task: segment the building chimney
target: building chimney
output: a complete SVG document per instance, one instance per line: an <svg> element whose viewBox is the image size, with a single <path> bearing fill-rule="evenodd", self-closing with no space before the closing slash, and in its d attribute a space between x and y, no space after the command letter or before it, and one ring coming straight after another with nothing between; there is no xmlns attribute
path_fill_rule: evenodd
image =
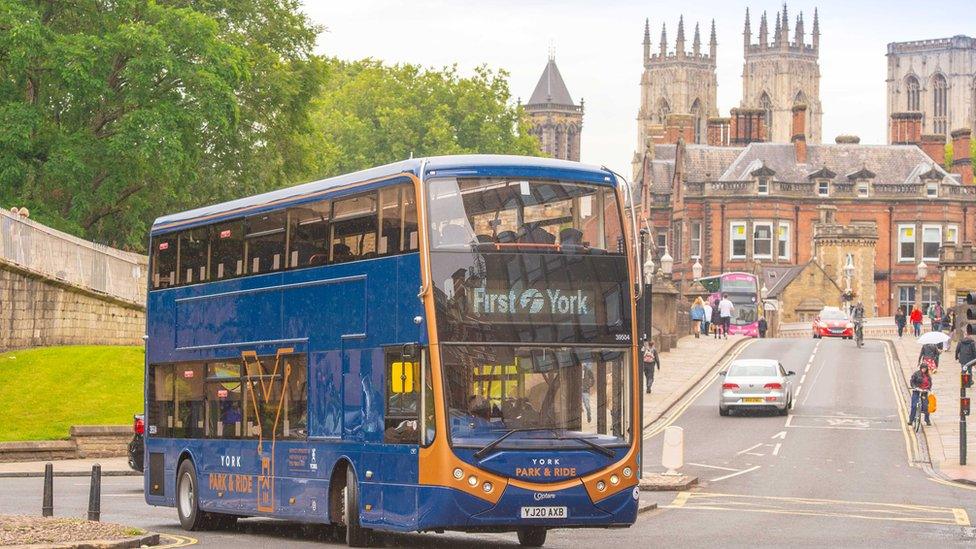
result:
<svg viewBox="0 0 976 549"><path fill-rule="evenodd" d="M943 135L931 134L925 134L921 136L921 148L931 159L939 165L944 165L945 161L945 138Z"/></svg>
<svg viewBox="0 0 976 549"><path fill-rule="evenodd" d="M961 175L963 184L973 184L973 169L971 161L971 128L963 128L952 131L951 134L953 145L953 159L952 172Z"/></svg>
<svg viewBox="0 0 976 549"><path fill-rule="evenodd" d="M707 133L706 137L708 145L712 146L721 147L729 146L730 142L730 118L713 118L708 118L707 125Z"/></svg>
<svg viewBox="0 0 976 549"><path fill-rule="evenodd" d="M805 131L807 106L804 104L797 104L792 107L792 136L791 140L794 145L796 163L801 164L806 164L807 160L807 147Z"/></svg>
<svg viewBox="0 0 976 549"><path fill-rule="evenodd" d="M901 145L917 145L921 143L922 113L917 111L909 111L892 113L890 123L890 144Z"/></svg>
<svg viewBox="0 0 976 549"><path fill-rule="evenodd" d="M730 128L731 140L731 145L742 146L755 142L766 142L765 111L759 109L733 108L731 111L731 124Z"/></svg>
<svg viewBox="0 0 976 549"><path fill-rule="evenodd" d="M860 137L855 135L846 134L842 134L835 137L835 143L840 144L860 144Z"/></svg>

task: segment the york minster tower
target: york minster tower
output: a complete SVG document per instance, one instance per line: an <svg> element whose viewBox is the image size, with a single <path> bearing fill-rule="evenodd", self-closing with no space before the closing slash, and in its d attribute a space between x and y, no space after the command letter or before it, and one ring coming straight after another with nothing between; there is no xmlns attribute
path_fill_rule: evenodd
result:
<svg viewBox="0 0 976 549"><path fill-rule="evenodd" d="M819 90L820 75L819 64L819 50L820 32L818 14L815 8L810 43L806 43L805 24L802 12L797 18L795 27L791 28L787 7L784 3L782 14L777 13L771 35L766 13L762 14L759 24L758 42L753 42L750 17L747 8L743 36L744 40L743 91L741 106L748 109L762 109L765 113L765 126L769 141L787 143L791 141L793 106L806 105L805 139L809 143L820 143L822 138L821 128L822 112Z"/></svg>
<svg viewBox="0 0 976 549"><path fill-rule="evenodd" d="M539 139L541 151L553 158L576 161L580 161L580 148L583 111L583 100L578 106L574 103L554 59L554 54L550 52L548 62L529 100L524 107L531 125L531 133Z"/></svg>

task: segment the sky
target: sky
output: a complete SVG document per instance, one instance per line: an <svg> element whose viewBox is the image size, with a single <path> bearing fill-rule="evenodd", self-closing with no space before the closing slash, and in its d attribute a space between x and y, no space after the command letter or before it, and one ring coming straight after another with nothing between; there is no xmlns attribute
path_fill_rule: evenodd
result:
<svg viewBox="0 0 976 549"><path fill-rule="evenodd" d="M759 14L766 10L771 23L783 4L773 1L697 0L693 2L548 0L482 0L478 1L412 0L303 0L305 11L314 22L326 28L318 37L317 52L346 59L370 57L391 63L409 63L438 68L456 64L464 75L480 64L509 71L512 96L527 101L546 64L550 44L554 49L556 62L574 100L585 99L581 150L582 162L607 166L627 176L636 141L645 17L651 20L652 50L656 51L662 23L668 26L669 48L673 49L679 15L684 15L687 47L690 51L695 22L700 22L705 50L711 21L715 19L718 42L718 110L724 117L741 99L742 33L746 6L752 14L753 40L757 40ZM862 144L886 142L886 47L888 43L976 33L976 0L803 0L788 3L791 25L802 10L809 40L814 6L819 9L821 32L820 68L824 142L831 142L839 134L860 135Z"/></svg>

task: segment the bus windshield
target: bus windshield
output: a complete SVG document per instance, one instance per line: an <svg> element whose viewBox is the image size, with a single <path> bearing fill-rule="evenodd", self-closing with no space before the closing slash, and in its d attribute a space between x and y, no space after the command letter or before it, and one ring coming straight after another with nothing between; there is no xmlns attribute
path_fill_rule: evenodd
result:
<svg viewBox="0 0 976 549"><path fill-rule="evenodd" d="M451 438L455 446L481 448L512 430L519 431L498 444L503 449L510 442L521 448L588 448L579 438L604 446L624 444L629 440L628 385L628 349L621 349L483 345L475 346L445 345L442 352Z"/></svg>

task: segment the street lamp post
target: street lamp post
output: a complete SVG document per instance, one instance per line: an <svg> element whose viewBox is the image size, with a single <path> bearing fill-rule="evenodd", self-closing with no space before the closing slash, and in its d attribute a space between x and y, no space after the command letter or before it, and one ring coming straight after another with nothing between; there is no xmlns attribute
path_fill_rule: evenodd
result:
<svg viewBox="0 0 976 549"><path fill-rule="evenodd" d="M916 266L916 278L918 283L916 287L916 291L915 304L919 306L921 305L922 293L922 286L928 274L928 267L923 258Z"/></svg>
<svg viewBox="0 0 976 549"><path fill-rule="evenodd" d="M849 315L851 308L851 303L853 299L852 279L855 273L855 267L853 261L853 254L847 254L846 263L843 269L845 275L846 283L845 296L847 296L846 303L846 307Z"/></svg>

